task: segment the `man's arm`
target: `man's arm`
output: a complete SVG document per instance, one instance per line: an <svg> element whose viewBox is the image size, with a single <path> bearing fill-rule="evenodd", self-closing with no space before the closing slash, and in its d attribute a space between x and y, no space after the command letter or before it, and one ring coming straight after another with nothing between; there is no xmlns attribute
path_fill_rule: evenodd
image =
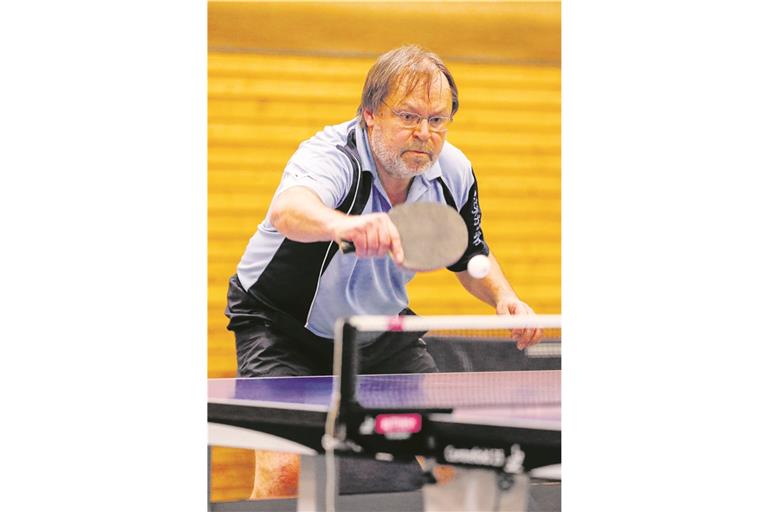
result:
<svg viewBox="0 0 768 512"><path fill-rule="evenodd" d="M403 253L398 232L388 215L381 213L349 216L326 206L315 192L304 186L295 186L284 191L276 197L270 209L269 220L274 227L289 239L299 242L336 241L346 240L354 243L357 257L383 257L390 253L395 263L402 264Z"/></svg>
<svg viewBox="0 0 768 512"><path fill-rule="evenodd" d="M493 307L498 315L514 315L531 316L536 314L526 303L519 299L506 278L493 254L488 255L491 265L490 271L486 277L479 279L471 277L467 271L457 272L456 276L467 291L479 299ZM543 335L541 328L513 329L512 334L520 350L539 342Z"/></svg>

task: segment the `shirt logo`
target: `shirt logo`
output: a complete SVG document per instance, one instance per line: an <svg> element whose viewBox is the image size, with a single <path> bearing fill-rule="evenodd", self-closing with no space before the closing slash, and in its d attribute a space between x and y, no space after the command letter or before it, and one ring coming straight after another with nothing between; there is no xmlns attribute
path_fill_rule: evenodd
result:
<svg viewBox="0 0 768 512"><path fill-rule="evenodd" d="M472 204L472 208L470 212L472 216L473 224L473 228L472 243L474 246L478 246L482 245L480 225L481 221L481 212L479 206L477 191L475 188L473 191Z"/></svg>

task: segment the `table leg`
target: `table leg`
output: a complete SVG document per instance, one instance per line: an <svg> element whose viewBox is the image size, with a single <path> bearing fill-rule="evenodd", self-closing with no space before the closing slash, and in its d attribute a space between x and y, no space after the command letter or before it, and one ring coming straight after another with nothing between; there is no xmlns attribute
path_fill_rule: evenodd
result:
<svg viewBox="0 0 768 512"><path fill-rule="evenodd" d="M300 455L300 463L297 508L297 512L315 512L323 510L327 510L326 503L326 480L329 471L333 471L335 487L336 491L334 492L332 505L335 507L338 502L338 477L339 473L338 464L338 458L334 456L332 467L326 467L327 461L324 455L317 456L311 455Z"/></svg>
<svg viewBox="0 0 768 512"><path fill-rule="evenodd" d="M504 485L500 482L498 473L492 470L457 467L453 479L443 483L426 485L423 489L425 512L437 512L447 510L464 510L468 511L487 510L497 510L523 512L527 510L528 479L527 475L514 475L514 480L511 487Z"/></svg>
<svg viewBox="0 0 768 512"><path fill-rule="evenodd" d="M211 512L212 508L211 499L211 470L212 472L211 454L212 450L210 444L207 447L207 511Z"/></svg>

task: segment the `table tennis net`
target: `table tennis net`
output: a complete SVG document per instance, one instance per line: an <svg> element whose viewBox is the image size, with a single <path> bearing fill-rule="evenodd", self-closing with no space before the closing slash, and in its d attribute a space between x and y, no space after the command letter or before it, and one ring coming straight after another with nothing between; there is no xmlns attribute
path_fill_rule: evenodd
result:
<svg viewBox="0 0 768 512"><path fill-rule="evenodd" d="M384 375L372 375L358 380L357 401L366 408L413 408L436 409L463 407L477 408L507 406L544 407L560 405L560 372L555 370L529 371L478 372Z"/></svg>
<svg viewBox="0 0 768 512"><path fill-rule="evenodd" d="M510 329L497 329L431 329L421 337L427 344L429 351L442 371L504 371L560 369L562 344L560 328L542 328L543 336L537 344L523 349L518 349L516 344L511 338Z"/></svg>
<svg viewBox="0 0 768 512"><path fill-rule="evenodd" d="M446 317L420 317L414 321L381 323L352 322L355 327L346 343L383 336L403 336L423 339L440 372L416 376L407 374L382 376L368 375L356 380L356 397L361 406L373 408L406 407L438 408L498 406L502 405L540 407L560 405L561 333L559 318L547 317L541 341L535 345L520 351L510 338L512 329L496 316L482 317L454 317L448 322Z"/></svg>

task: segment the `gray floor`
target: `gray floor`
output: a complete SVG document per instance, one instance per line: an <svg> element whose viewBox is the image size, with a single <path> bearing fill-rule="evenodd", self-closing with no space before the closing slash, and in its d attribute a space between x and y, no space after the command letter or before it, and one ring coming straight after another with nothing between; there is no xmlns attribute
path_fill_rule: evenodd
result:
<svg viewBox="0 0 768 512"><path fill-rule="evenodd" d="M561 509L561 482L540 482L532 481L529 488L528 506L527 508L528 512L559 512Z"/></svg>
<svg viewBox="0 0 768 512"><path fill-rule="evenodd" d="M349 511L386 512L395 511L400 512L423 511L423 498L420 491L402 493L389 493L343 496L339 498L337 511L342 512ZM529 485L526 512L561 512L561 486L559 482L552 482L532 481ZM267 500L212 503L209 511L214 512L285 512L297 510L297 499L271 499Z"/></svg>
<svg viewBox="0 0 768 512"><path fill-rule="evenodd" d="M356 512L360 511L373 512L423 512L423 499L419 491L404 493L388 493L361 495L340 496L337 501L337 512ZM209 510L213 512L284 512L297 510L297 499L271 499L268 500L213 503Z"/></svg>

